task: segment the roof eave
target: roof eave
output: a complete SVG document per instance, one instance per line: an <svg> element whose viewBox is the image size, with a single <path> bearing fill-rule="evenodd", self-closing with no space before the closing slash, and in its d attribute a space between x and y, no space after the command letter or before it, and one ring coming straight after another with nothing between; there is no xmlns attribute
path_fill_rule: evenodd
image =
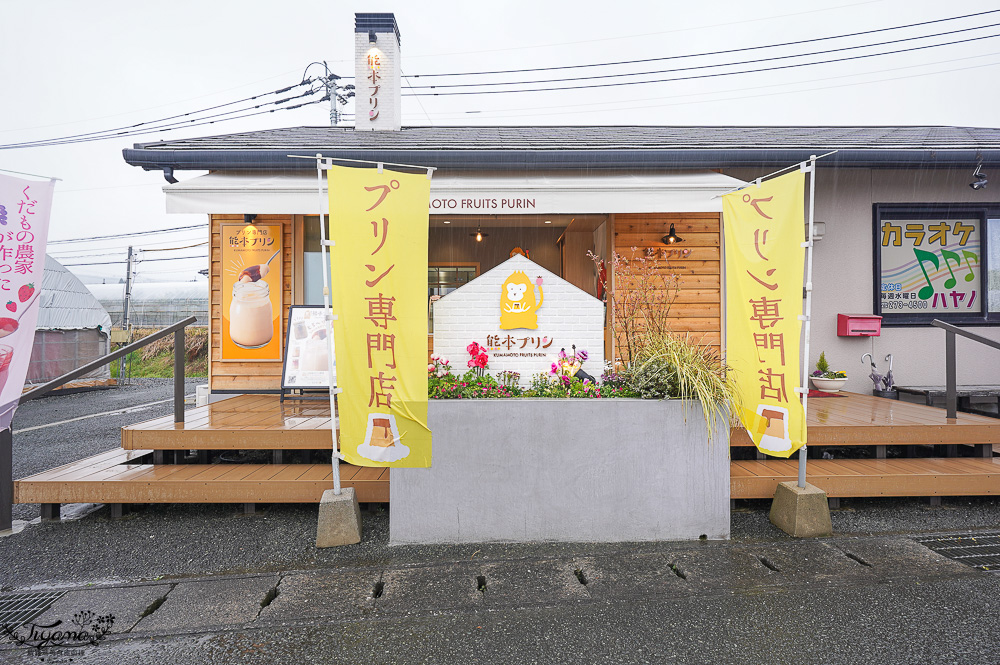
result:
<svg viewBox="0 0 1000 665"><path fill-rule="evenodd" d="M557 170L612 169L701 168L780 166L807 160L813 155L828 152L831 148L708 148L704 149L466 150L365 149L251 150L156 150L137 148L123 150L124 159L128 164L148 170L216 170L239 171L276 170L302 171L315 168L310 160L288 156L294 154L313 157L317 154L330 158L415 164L460 170L513 170L534 169ZM823 160L823 166L932 168L967 167L981 162L988 168L1000 163L1000 149L964 148L932 149L850 149L843 149Z"/></svg>

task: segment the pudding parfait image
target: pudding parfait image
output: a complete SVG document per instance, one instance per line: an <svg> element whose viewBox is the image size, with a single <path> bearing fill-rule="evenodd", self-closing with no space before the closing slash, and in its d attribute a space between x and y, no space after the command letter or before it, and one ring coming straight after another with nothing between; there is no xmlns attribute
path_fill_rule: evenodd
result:
<svg viewBox="0 0 1000 665"><path fill-rule="evenodd" d="M273 337L273 312L268 283L260 279L259 281L239 281L234 284L229 313L229 337L237 346L247 349L256 349L267 345Z"/></svg>

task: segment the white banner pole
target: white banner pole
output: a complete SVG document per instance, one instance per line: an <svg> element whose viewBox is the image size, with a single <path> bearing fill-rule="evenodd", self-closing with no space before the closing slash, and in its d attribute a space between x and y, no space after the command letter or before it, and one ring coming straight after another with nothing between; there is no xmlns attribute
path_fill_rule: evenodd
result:
<svg viewBox="0 0 1000 665"><path fill-rule="evenodd" d="M808 366L811 326L812 278L813 270L813 237L816 166L817 155L811 155L810 160L802 165L802 170L809 173L809 185L807 237L802 245L806 250L806 276L805 280L804 331L803 356L801 361L802 375L802 399L804 426L808 432L808 400L809 364ZM799 449L798 488L806 487L807 443Z"/></svg>
<svg viewBox="0 0 1000 665"><path fill-rule="evenodd" d="M330 257L327 249L333 244L328 241L326 220L328 216L324 214L325 204L322 188L324 164L321 154L316 154L317 180L317 189L319 200L323 280L324 314L328 344L328 368L330 388L329 397L331 420L332 454L332 473L335 495L341 495L341 481L339 471L339 462L342 456L337 447L338 430L337 423L336 394L340 390L334 386L335 368L335 347L332 323L335 318L331 308L330 289Z"/></svg>

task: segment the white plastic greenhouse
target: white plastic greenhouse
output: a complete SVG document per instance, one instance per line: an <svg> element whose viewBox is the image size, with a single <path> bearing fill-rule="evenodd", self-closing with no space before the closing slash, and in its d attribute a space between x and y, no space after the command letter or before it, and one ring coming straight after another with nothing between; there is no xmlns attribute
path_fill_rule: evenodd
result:
<svg viewBox="0 0 1000 665"><path fill-rule="evenodd" d="M46 260L39 298L40 307L26 384L41 384L58 377L108 353L111 319L107 312L78 278L49 255ZM107 365L85 376L89 379L110 379L110 371Z"/></svg>
<svg viewBox="0 0 1000 665"><path fill-rule="evenodd" d="M198 320L195 325L205 326L208 322L208 285L206 281L184 282L136 283L132 285L129 319L133 327L160 328L170 325L190 316L196 316ZM86 286L108 312L116 326L121 326L124 300L124 284L92 284Z"/></svg>

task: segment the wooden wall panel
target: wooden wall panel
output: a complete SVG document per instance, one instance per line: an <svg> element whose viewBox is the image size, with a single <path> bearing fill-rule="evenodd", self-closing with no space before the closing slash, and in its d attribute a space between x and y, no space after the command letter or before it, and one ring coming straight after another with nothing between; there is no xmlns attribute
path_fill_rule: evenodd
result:
<svg viewBox="0 0 1000 665"><path fill-rule="evenodd" d="M648 247L656 251L658 273L665 275L677 275L680 288L670 310L671 328L679 334L688 335L692 339L720 349L722 325L721 290L721 216L717 213L692 213L658 214L618 214L614 216L614 251L627 257L639 255L644 256ZM685 241L674 247L668 247L659 240L669 231L671 223L675 224L675 232ZM629 281L615 279L616 288L629 288ZM658 295L666 299L670 293L662 291Z"/></svg>
<svg viewBox="0 0 1000 665"><path fill-rule="evenodd" d="M282 362L237 362L221 360L222 298L221 287L222 279L220 223L243 222L243 215L211 215L210 238L211 255L210 270L210 322L209 327L211 346L209 369L209 383L211 391L253 391L266 390L276 392L280 389ZM279 222L283 224L282 243L282 337L287 329L288 309L292 303L293 283L292 271L293 243L293 219L291 215L258 215L255 222Z"/></svg>

